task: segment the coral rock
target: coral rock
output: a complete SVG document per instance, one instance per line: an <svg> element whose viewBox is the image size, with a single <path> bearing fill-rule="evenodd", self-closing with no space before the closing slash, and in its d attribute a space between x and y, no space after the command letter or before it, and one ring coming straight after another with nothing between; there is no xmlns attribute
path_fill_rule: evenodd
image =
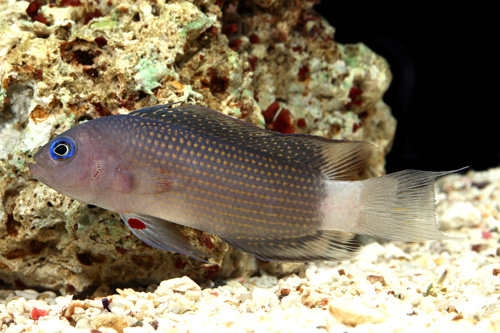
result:
<svg viewBox="0 0 500 333"><path fill-rule="evenodd" d="M0 4L0 135L2 143L0 152L0 279L19 288L42 287L65 293L79 293L100 285L135 284L146 285L170 278L186 275L197 281L217 276L250 275L258 268L251 256L232 250L217 238L186 227L185 234L194 244L223 259L207 264L176 254L151 248L132 235L116 214L72 200L33 180L26 169L34 152L52 137L83 121L114 114L124 114L141 107L177 101L209 107L257 125L286 133L306 133L339 139L371 141L380 148L363 176L381 174L384 167L384 154L389 151L396 123L381 98L389 84L391 76L386 62L363 45L340 45L333 40L334 29L312 8L314 1L298 0L291 5L280 0L230 1L203 0L170 2L132 1L64 1L52 3L7 0ZM276 107L266 121L262 114L273 102Z"/></svg>

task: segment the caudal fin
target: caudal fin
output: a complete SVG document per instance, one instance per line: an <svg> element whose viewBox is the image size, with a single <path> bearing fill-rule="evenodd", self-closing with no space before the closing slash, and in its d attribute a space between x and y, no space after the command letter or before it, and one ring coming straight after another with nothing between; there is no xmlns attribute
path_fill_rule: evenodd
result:
<svg viewBox="0 0 500 333"><path fill-rule="evenodd" d="M453 239L441 232L435 216L435 204L434 183L437 178L452 172L434 172L411 170L406 170L376 178L366 180L361 193L360 202L359 223L356 227L360 234L392 240L411 242L436 239Z"/></svg>

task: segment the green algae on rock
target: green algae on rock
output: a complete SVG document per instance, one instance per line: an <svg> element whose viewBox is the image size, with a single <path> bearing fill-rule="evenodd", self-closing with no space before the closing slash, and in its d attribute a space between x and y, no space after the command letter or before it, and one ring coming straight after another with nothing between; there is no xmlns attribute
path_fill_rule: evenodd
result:
<svg viewBox="0 0 500 333"><path fill-rule="evenodd" d="M29 2L9 0L0 5L0 80L0 135L2 139L0 150L0 240L0 280L20 286L36 286L74 293L102 284L147 284L184 274L200 281L217 273L221 276L252 274L256 269L254 259L231 249L214 237L186 227L185 234L193 243L222 257L226 253L223 262L206 265L176 254L150 248L131 236L116 215L72 200L34 181L28 174L26 165L38 147L54 136L83 121L111 114L126 113L141 107L180 100L212 108L259 126L342 139L362 139L374 143L380 150L366 174L380 174L383 170L383 157L390 147L396 123L381 98L392 77L385 61L361 44L341 46L333 40L334 29L312 9L313 2L302 0L289 7L282 1L227 1L222 5L214 0L151 3L147 1L100 2L80 1L82 5L63 7L41 3L36 12L28 12ZM275 101L278 106L267 123L262 115Z"/></svg>

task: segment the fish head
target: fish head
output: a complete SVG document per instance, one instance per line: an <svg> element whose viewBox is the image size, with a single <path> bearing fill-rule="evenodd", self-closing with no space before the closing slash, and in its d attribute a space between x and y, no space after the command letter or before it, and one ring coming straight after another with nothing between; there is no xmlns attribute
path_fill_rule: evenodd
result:
<svg viewBox="0 0 500 333"><path fill-rule="evenodd" d="M107 194L106 190L114 186L126 189L130 186L128 179L117 179L121 159L115 145L110 140L110 135L100 126L93 126L94 120L74 127L57 136L40 148L34 156L34 163L29 163L29 170L33 177L54 189L75 199L88 203L94 203Z"/></svg>

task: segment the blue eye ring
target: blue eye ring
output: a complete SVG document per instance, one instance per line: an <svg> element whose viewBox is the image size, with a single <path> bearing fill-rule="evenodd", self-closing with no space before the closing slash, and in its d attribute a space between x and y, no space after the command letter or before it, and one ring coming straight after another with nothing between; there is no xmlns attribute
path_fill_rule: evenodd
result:
<svg viewBox="0 0 500 333"><path fill-rule="evenodd" d="M53 141L50 146L50 153L51 157L55 160L65 160L74 156L76 151L74 142L71 138L67 137L62 137Z"/></svg>

